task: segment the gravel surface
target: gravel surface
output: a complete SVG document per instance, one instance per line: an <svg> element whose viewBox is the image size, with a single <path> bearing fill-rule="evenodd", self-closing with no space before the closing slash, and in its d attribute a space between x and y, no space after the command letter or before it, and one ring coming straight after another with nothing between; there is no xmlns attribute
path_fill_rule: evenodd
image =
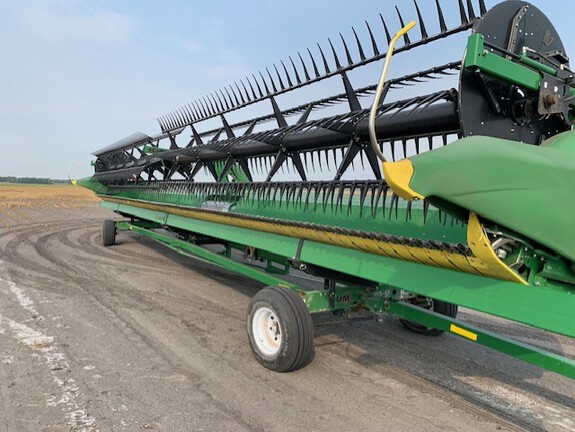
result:
<svg viewBox="0 0 575 432"><path fill-rule="evenodd" d="M277 374L260 367L251 354L245 331L245 311L250 299L262 285L216 267L181 256L142 237L119 233L118 244L106 249L99 244L101 223L113 214L93 203L78 209L27 208L22 212L0 213L0 431L299 431L373 430L426 431L575 430L575 382L471 343L448 335L432 338L409 333L395 320L343 319L327 314L314 317L316 358L311 365L295 373ZM575 341L464 310L459 315L465 320L575 358Z"/></svg>

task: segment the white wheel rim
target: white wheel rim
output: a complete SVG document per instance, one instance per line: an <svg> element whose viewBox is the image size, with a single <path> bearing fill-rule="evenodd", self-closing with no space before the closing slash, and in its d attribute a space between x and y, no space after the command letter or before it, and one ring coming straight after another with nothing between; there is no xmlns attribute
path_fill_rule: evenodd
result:
<svg viewBox="0 0 575 432"><path fill-rule="evenodd" d="M282 329L276 314L272 309L265 307L259 307L254 314L252 322L252 331L255 343L257 347L264 355L273 356L279 351L282 341Z"/></svg>

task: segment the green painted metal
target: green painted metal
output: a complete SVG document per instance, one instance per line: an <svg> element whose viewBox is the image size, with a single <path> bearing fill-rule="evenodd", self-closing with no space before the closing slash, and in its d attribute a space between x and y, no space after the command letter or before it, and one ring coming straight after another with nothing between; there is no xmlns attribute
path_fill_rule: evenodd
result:
<svg viewBox="0 0 575 432"><path fill-rule="evenodd" d="M316 290L307 291L298 285L268 274L258 268L235 261L230 258L189 242L154 232L149 229L160 225L138 221L134 223L126 222L116 222L117 230L131 231L150 238L182 254L210 262L267 285L283 286L296 292L302 297L310 313L343 310L359 307L366 307L376 314L387 313L398 318L416 322L426 326L435 328L470 339L480 344L546 369L575 379L575 361L520 342L515 341L444 316L397 300L402 294L399 289L384 285L371 289L360 287L338 287L331 293L327 290L320 291Z"/></svg>
<svg viewBox="0 0 575 432"><path fill-rule="evenodd" d="M143 152L149 155L152 155L162 153L168 151L168 149L166 149L151 145L147 145L143 147Z"/></svg>
<svg viewBox="0 0 575 432"><path fill-rule="evenodd" d="M573 323L573 312L575 308L575 295L571 287L550 282L545 286L522 285L394 259L312 241L305 241L300 252L299 261L330 269L336 269L340 272L391 286L421 295L452 303L575 338L575 327ZM142 209L128 205L103 202L103 206L119 212L190 232L250 246L292 259L297 257L299 240L295 238L186 218L161 212Z"/></svg>
<svg viewBox="0 0 575 432"><path fill-rule="evenodd" d="M182 254L207 261L243 275L267 285L277 285L284 286L298 292L302 292L304 290L295 284L274 276L254 267L234 261L221 254L213 252L203 247L175 238L157 233L139 225L131 223L117 224L117 229L131 231L148 237Z"/></svg>
<svg viewBox="0 0 575 432"><path fill-rule="evenodd" d="M250 182L249 178L243 169L238 163L234 163L230 170L228 171L227 175L231 176L234 182ZM220 177L224 170L226 162L224 161L216 161L214 164L215 171ZM226 182L228 181L227 176L224 176L221 181Z"/></svg>
<svg viewBox="0 0 575 432"><path fill-rule="evenodd" d="M468 38L467 49L465 59L465 67L470 68L479 68L484 73L533 91L538 91L540 87L541 75L536 71L500 56L489 51L485 48L483 35L479 33L475 33Z"/></svg>
<svg viewBox="0 0 575 432"><path fill-rule="evenodd" d="M467 48L464 63L465 68L478 68L485 74L532 91L539 91L542 78L541 72L554 76L558 75L556 69L543 64L533 59L529 58L525 52L521 55L519 60L522 64L513 61L489 51L485 48L485 44L484 36L479 33L475 33L468 37ZM571 88L570 96L575 95L575 88ZM575 108L575 100L568 105L572 108Z"/></svg>
<svg viewBox="0 0 575 432"><path fill-rule="evenodd" d="M131 231L152 239L184 255L203 260L217 265L240 274L269 286L284 286L294 291L300 295L311 313L342 310L357 306L360 302L366 290L361 287L337 287L333 294L333 300L330 301L330 291L307 291L298 285L281 278L269 274L267 267L265 271L256 267L238 262L225 255L211 251L201 246L195 245L189 242L155 232L150 229L161 227L157 224L139 221L134 223L128 222L116 222L116 228L120 231Z"/></svg>
<svg viewBox="0 0 575 432"><path fill-rule="evenodd" d="M360 208L360 196L351 196L351 205L347 208L329 204L325 206L306 206L302 204L286 204L278 192L272 191L269 197L258 197L254 189L243 196L215 196L209 193L188 194L186 189L170 191L162 191L149 187L136 187L132 186L124 188L117 187L110 191L100 193L117 197L184 206L194 208L200 208L208 201L216 200L230 203L229 213L251 215L298 222L305 222L377 233L381 233L425 240L433 240L457 244L466 244L466 225L441 213L431 206L424 213L424 204L420 202L409 204L401 199L392 209L390 204L392 197L386 195L387 207L380 205L373 211ZM311 192L309 199L312 203L315 199L315 192ZM349 202L349 194L343 197L343 202ZM320 203L323 196L317 196ZM321 191L316 195L324 195ZM365 201L371 201L368 196Z"/></svg>
<svg viewBox="0 0 575 432"><path fill-rule="evenodd" d="M540 146L533 146L497 138L479 136L464 138L445 147L410 158L415 171L410 183L412 189L427 197L437 197L444 201L474 212L486 219L545 246L571 261L575 261L575 231L573 227L573 216L575 212L575 131L571 131L551 137Z"/></svg>
<svg viewBox="0 0 575 432"><path fill-rule="evenodd" d="M557 76L557 70L549 66L543 64L529 57L528 56L526 51L524 50L521 55L519 61L524 64L532 68L553 76Z"/></svg>
<svg viewBox="0 0 575 432"><path fill-rule="evenodd" d="M521 360L570 378L575 379L575 360L551 353L533 346L516 341L462 322L412 305L404 302L392 302L388 303L388 312L394 316L448 332L472 340L476 338L475 342L479 344L507 354Z"/></svg>
<svg viewBox="0 0 575 432"><path fill-rule="evenodd" d="M77 185L91 190L98 194L104 194L108 192L108 187L100 182L96 180L92 177L86 177L76 181Z"/></svg>

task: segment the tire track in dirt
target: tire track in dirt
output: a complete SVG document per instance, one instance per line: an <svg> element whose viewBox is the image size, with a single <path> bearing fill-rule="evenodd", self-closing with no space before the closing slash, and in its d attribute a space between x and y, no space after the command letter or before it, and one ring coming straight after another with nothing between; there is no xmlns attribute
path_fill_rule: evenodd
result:
<svg viewBox="0 0 575 432"><path fill-rule="evenodd" d="M238 370L246 380L265 380L266 372L254 374L253 369L236 363L219 355L220 351L211 349L209 340L217 339L223 328L212 325L213 320L219 317L243 323L245 317L238 310L223 303L214 302L188 291L183 297L177 292L147 293L125 284L118 288L117 269L128 272L159 272L169 279L175 272L183 270L181 266L163 255L146 250L146 241L134 240L129 241L131 248L114 247L105 249L97 244L99 240L99 226L94 225L102 219L83 219L72 221L23 225L16 227L17 237L9 240L5 247L8 252L6 260L15 267L21 267L66 283L68 288L62 292L69 294L71 288L87 295L95 305L105 311L106 318L115 322L126 338L143 352L154 353L151 359L156 364L168 364L170 368L181 370L180 362L174 361L174 353L167 353L149 333L152 328L147 328L140 319L132 319L126 316L126 307L140 312L160 314L179 322L206 342L204 348L209 351L229 368ZM439 381L434 381L418 375L411 370L393 365L381 365L376 358L364 354L360 362L347 350L336 344L319 347L318 351L324 351L341 360L337 364L343 364L351 358L359 365L428 394L436 395L450 404L488 422L502 424L509 430L535 429L539 426L496 409L479 399ZM224 271L210 267L202 270L193 267L194 272L217 277L226 283L243 279ZM232 350L239 350L242 344L247 344L242 330L231 332L227 337ZM253 428L258 421L236 411L232 416L246 428ZM52 265L38 269L34 260L28 257L31 245L37 257ZM183 368L193 382L202 383L202 377L190 373L190 368ZM302 389L282 377L281 381L295 393ZM389 338L370 335L383 344L389 344ZM15 233L0 233L0 246L4 237ZM83 259L91 258L93 265L87 266ZM333 368L334 376L341 372L341 368ZM318 403L326 402L308 393ZM224 411L229 408L214 400ZM351 329L352 336L363 329ZM186 318L192 314L197 318L193 321ZM60 272L54 272L52 266L58 268ZM244 287L251 285L243 280ZM248 294L254 288L246 288Z"/></svg>
<svg viewBox="0 0 575 432"><path fill-rule="evenodd" d="M439 393L444 400L467 411L471 411L477 416L496 423L501 421L501 414L508 418L507 413L491 413L491 407L486 411L469 403L465 403L466 399L454 398L453 394L436 384L396 368L385 368L386 375L394 379L412 386L427 393L435 394ZM118 299L118 304L124 305L131 304L141 309L144 304L149 309L159 309L166 315L179 319L179 314L174 313L174 307L178 307L181 311L185 310L189 313L188 307L192 306L197 309L197 298L190 304L181 309L181 302L175 302L166 307L159 302L153 302L136 289L128 289L124 286L122 290L106 290L107 295L112 295ZM49 242L55 235L58 241L66 238L70 230L66 229L39 238L36 247L39 255L63 268L67 268L75 274L81 269L70 261L54 256L52 250L60 250L60 248L50 246ZM129 323L122 317L115 313L117 318L123 321L127 329L134 331L133 323ZM139 336L144 338L149 348L156 349L155 343L140 333ZM100 281L99 285L107 287L114 282L115 278ZM192 325L188 323L192 330L196 332L206 333L206 329L202 329L197 325ZM114 311L113 307L105 301L103 297L98 296L97 301ZM507 427L511 430L522 430L510 422L505 422ZM220 313L221 305L214 305L210 310L214 313ZM92 236L88 236L90 246L98 248L93 242L96 239ZM524 427L532 427L534 426L522 421ZM106 252L102 252L102 256L106 258ZM86 287L85 281L79 285ZM208 302L204 302L204 306L208 306ZM370 365L367 361L363 366ZM118 252L113 255L122 255Z"/></svg>
<svg viewBox="0 0 575 432"><path fill-rule="evenodd" d="M62 244L53 244L67 237L69 232L77 228L69 227L65 229L45 232L36 240L35 247L38 255L57 265L61 270L60 277L80 291L90 296L94 303L106 311L107 319L116 323L119 329L131 343L135 345L138 352L146 352L152 362L157 365L170 365L170 369L181 370L181 365L175 362L170 354L158 348L157 342L140 330L138 325L126 317L125 310L127 306L145 310L160 310L167 315L176 317L170 309L157 303L150 302L149 298L136 289L127 289L124 285L121 290L109 288L115 286L116 278L104 272L94 275L85 275L85 266L76 264L64 254L53 252L62 250ZM233 419L245 427L253 429L253 423L244 422L242 412L230 413L230 407L213 398L208 390L204 389L205 395L213 400L213 404L217 406L221 411L232 415ZM191 382L201 383L203 378L187 369L182 371ZM203 299L199 299L204 306L205 311L227 315ZM140 264L131 263L138 270L150 270L147 261ZM197 334L206 331L199 326L195 326L188 322L187 326L192 328ZM116 264L118 259L107 257L111 265ZM91 235L86 238L95 239L95 235ZM36 231L29 231L29 236ZM105 254L101 255L106 258Z"/></svg>

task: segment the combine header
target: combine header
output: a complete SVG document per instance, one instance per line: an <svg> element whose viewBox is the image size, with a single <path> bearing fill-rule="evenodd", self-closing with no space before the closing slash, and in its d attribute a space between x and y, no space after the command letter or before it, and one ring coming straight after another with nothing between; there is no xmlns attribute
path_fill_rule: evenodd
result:
<svg viewBox="0 0 575 432"><path fill-rule="evenodd" d="M129 220L103 223L102 240L105 247L114 244L117 231L131 231L151 238L182 253L209 261L268 285L253 297L247 312L247 331L254 356L267 368L278 371L298 370L314 357L312 312L365 310L398 317L408 329L430 335L448 332L575 379L575 361L480 329L456 320L457 305L575 338L575 231L571 225L575 209L575 134L571 131L575 98L575 82L563 44L553 25L539 9L523 1L504 1L487 12L483 1L451 1L461 17L451 29L437 0L434 22L424 22L418 2L353 32L352 36L303 52L158 118L161 133L151 136L138 132L96 152L95 174L77 183L95 191L106 206ZM399 77L385 78L393 52L398 65L406 52L420 52L420 59L431 58L428 44L467 36L467 46L453 56L463 58ZM323 289L304 288L287 275L291 271L307 273L324 282ZM353 81L386 62L379 83L374 75L370 85L354 86ZM318 90L327 85L336 91L320 98ZM390 29L403 29L392 38Z"/></svg>

